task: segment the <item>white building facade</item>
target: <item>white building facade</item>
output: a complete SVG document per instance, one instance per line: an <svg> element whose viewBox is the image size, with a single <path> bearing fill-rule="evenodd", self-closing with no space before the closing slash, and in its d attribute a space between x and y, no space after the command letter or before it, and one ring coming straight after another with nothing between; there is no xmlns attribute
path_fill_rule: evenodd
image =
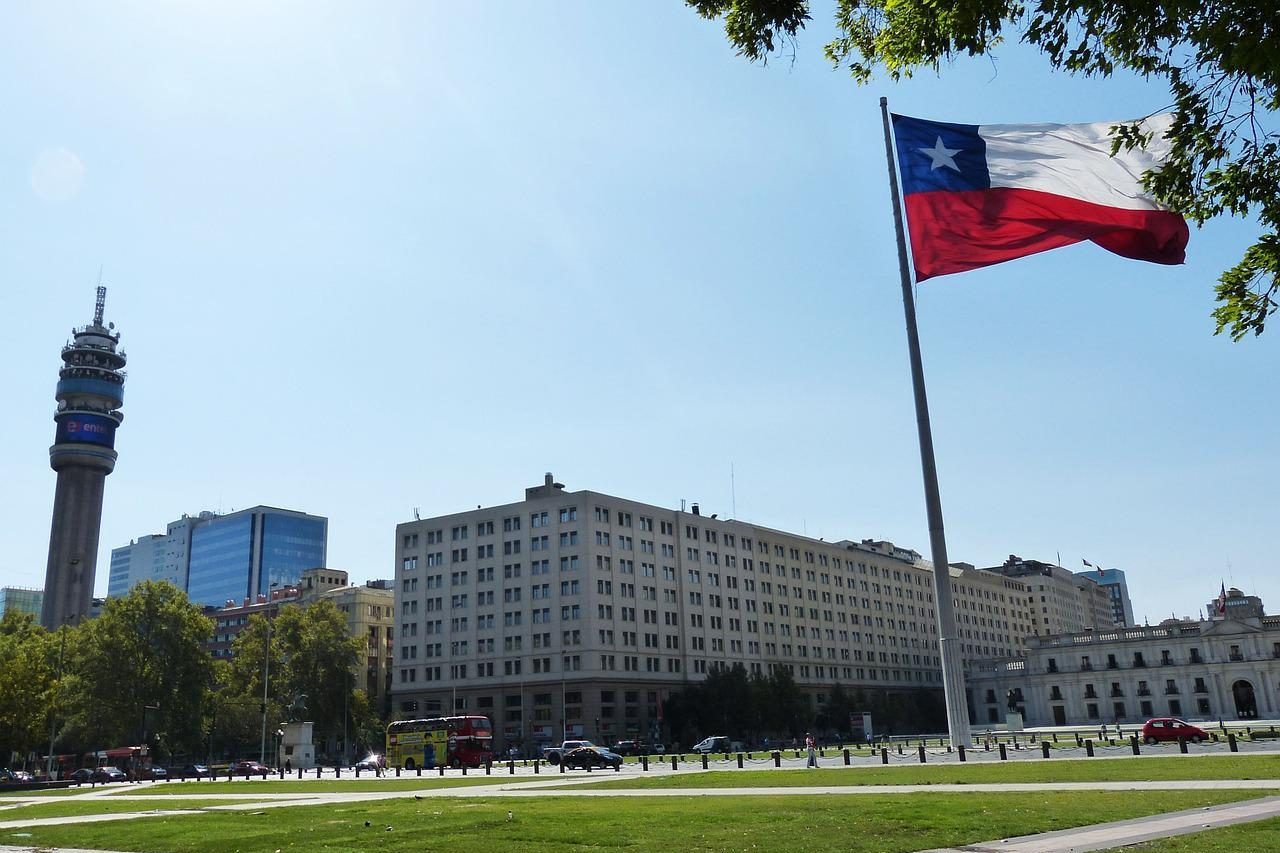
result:
<svg viewBox="0 0 1280 853"><path fill-rule="evenodd" d="M1029 639L1025 658L973 662L967 671L974 725L1004 723L1009 710L1021 711L1027 726L1139 723L1153 716L1173 716L1208 721L1280 717L1280 617L1263 615L1259 606L1229 608L1208 620L1170 620L1157 626L1082 632ZM1237 590L1231 590L1233 600L1247 599Z"/></svg>

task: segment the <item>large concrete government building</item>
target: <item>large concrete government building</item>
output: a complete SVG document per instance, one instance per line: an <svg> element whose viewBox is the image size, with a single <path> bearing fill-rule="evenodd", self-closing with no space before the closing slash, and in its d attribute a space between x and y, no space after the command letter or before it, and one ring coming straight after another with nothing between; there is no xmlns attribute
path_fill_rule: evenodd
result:
<svg viewBox="0 0 1280 853"><path fill-rule="evenodd" d="M396 527L395 601L397 629L392 710L402 715L431 715L450 710L492 717L499 744L557 741L567 734L597 738L656 737L665 696L712 671L741 663L754 674L786 667L813 702L820 705L834 685L893 690L942 687L930 566L918 553L876 540L827 542L700 512L698 504L675 510L590 491L567 491L548 474L542 484L526 489L523 501L402 523ZM1023 580L964 566L950 568L963 655L969 660L1022 655L1024 638L1033 632Z"/></svg>

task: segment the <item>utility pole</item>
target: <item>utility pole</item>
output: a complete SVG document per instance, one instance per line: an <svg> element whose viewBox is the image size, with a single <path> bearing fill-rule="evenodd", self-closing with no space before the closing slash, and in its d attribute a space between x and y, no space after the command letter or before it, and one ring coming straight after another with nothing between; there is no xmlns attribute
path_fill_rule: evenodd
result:
<svg viewBox="0 0 1280 853"><path fill-rule="evenodd" d="M265 644L264 651L264 664L263 693L261 706L262 722L260 749L260 764L265 764L266 735L267 731L267 710L270 656L270 645L272 621L271 616L272 601L277 583L271 583L267 599Z"/></svg>
<svg viewBox="0 0 1280 853"><path fill-rule="evenodd" d="M60 641L59 645L58 674L55 684L53 699L50 710L50 738L46 764L46 775L51 781L53 773L53 755L56 726L56 717L63 667L66 633L67 628L65 624L59 628Z"/></svg>

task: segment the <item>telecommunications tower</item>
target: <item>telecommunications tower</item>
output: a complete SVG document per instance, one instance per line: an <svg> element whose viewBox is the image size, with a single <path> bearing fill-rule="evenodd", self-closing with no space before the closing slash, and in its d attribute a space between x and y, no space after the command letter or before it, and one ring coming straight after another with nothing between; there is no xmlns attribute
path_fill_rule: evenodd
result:
<svg viewBox="0 0 1280 853"><path fill-rule="evenodd" d="M56 391L55 442L50 448L50 463L57 475L41 623L50 630L87 619L92 602L105 479L113 470L118 455L114 449L115 432L122 419L125 354L117 349L120 336L103 318L106 288L98 285L93 323L73 330L73 339L63 347L60 375Z"/></svg>

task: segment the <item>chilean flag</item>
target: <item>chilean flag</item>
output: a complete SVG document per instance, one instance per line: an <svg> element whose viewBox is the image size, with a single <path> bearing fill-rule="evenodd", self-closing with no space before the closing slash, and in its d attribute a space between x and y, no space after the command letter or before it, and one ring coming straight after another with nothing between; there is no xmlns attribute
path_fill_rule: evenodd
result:
<svg viewBox="0 0 1280 853"><path fill-rule="evenodd" d="M1111 123L1010 125L969 125L935 122L893 114L892 119L916 280L965 271L1087 240L1124 257L1164 264L1183 264L1189 232L1183 217L1160 206L1141 186L1144 173L1160 169L1171 148L1164 136L1173 119L1167 114L1143 120L1141 129L1154 134L1147 148L1111 153Z"/></svg>

